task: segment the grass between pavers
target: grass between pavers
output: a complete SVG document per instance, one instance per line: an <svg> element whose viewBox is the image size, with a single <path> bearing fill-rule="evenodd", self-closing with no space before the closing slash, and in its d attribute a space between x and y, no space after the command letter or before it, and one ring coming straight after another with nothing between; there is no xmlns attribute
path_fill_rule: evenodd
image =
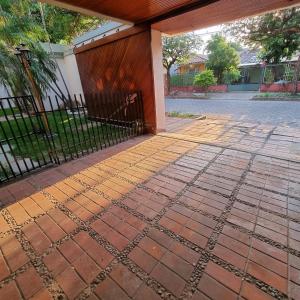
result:
<svg viewBox="0 0 300 300"><path fill-rule="evenodd" d="M55 112L47 115L49 124L53 136L47 138L46 134L35 134L35 129L39 127L39 123L37 117L26 118L22 119L6 121L1 121L2 127L0 131L0 139L4 145L6 139L11 139L10 143L13 148L13 154L18 157L23 158L30 158L36 161L38 160L43 161L43 156L49 158L49 149L56 149L56 154L61 157L65 155L70 156L94 148L98 145L111 142L113 140L118 140L125 136L129 129L124 128L112 125L98 123L89 121L83 116L72 117L65 112Z"/></svg>

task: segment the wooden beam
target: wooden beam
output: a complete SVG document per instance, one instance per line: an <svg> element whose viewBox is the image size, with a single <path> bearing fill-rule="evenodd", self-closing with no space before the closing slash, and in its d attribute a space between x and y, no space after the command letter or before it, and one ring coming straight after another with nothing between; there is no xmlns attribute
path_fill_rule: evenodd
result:
<svg viewBox="0 0 300 300"><path fill-rule="evenodd" d="M200 1L194 2L184 6L171 10L168 12L160 15L153 18L148 19L145 23L151 24L156 23L163 20L181 15L182 14L204 7L213 3L221 1L222 0L204 0Z"/></svg>
<svg viewBox="0 0 300 300"><path fill-rule="evenodd" d="M115 21L126 25L133 25L133 23L127 20L116 18L115 17L106 15L93 10L88 9L78 6L66 3L62 1L56 0L38 0L41 2L51 4L55 6L63 8L69 10L81 13L82 14L90 16L93 16L106 19L111 21Z"/></svg>

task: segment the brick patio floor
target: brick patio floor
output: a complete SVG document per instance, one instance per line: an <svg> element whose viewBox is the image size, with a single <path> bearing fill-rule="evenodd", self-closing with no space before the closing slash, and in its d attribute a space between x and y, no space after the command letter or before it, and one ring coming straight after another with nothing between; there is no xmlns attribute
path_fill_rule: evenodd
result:
<svg viewBox="0 0 300 300"><path fill-rule="evenodd" d="M169 119L169 132L154 136L144 136L55 168L47 170L0 189L0 299L101 299L106 300L139 299L145 300L168 299L300 299L300 130L286 127L276 127L238 122L227 119L210 118L202 121L184 121Z"/></svg>

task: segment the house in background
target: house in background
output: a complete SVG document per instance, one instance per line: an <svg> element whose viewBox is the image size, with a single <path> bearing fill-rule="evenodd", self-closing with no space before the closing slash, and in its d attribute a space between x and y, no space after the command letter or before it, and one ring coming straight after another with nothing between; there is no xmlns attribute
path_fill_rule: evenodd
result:
<svg viewBox="0 0 300 300"><path fill-rule="evenodd" d="M240 51L239 50L240 61L239 68L241 76L239 83L258 84L261 82L262 70L261 60L259 57L259 50L244 49Z"/></svg>
<svg viewBox="0 0 300 300"><path fill-rule="evenodd" d="M239 68L241 72L242 77L241 82L246 83L258 83L259 81L260 71L259 73L261 61L258 57L258 51L256 50L243 49L242 51L239 51L240 59L240 63ZM206 63L208 59L207 55L203 54L199 54L192 57L187 63L181 64L176 66L176 74L178 75L193 74L203 72L206 68Z"/></svg>
<svg viewBox="0 0 300 300"><path fill-rule="evenodd" d="M287 60L288 59L283 60L278 64L270 64L266 65L259 57L259 50L253 49L243 49L237 53L240 55L240 63L238 67L240 71L241 76L238 82L228 85L228 91L259 91L261 83L271 83L284 84L292 81L295 67L298 59L299 53L296 53L291 59ZM187 63L178 65L175 68L176 72L171 78L171 86L182 86L193 85L194 74L202 72L206 68L205 65L208 59L206 55L203 54L197 55L191 58ZM267 73L271 75L271 82L270 79L270 75L268 78Z"/></svg>
<svg viewBox="0 0 300 300"><path fill-rule="evenodd" d="M198 54L194 56L186 63L178 65L176 72L179 75L190 74L199 73L205 70L205 65L207 60L207 56L203 54Z"/></svg>
<svg viewBox="0 0 300 300"><path fill-rule="evenodd" d="M259 88L260 84L263 83L269 84L270 83L275 83L282 84L290 82L293 80L295 66L298 59L299 53L295 53L290 59L283 59L280 63L276 64L266 64L260 59L259 54L259 50L244 49L239 52L240 58L240 62L239 69L241 74L241 78L237 84L243 84Z"/></svg>

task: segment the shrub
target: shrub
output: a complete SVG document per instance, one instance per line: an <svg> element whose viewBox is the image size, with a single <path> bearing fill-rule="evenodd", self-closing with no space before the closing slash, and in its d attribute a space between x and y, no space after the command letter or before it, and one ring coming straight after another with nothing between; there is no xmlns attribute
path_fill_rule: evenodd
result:
<svg viewBox="0 0 300 300"><path fill-rule="evenodd" d="M201 73L196 75L194 81L194 85L199 86L205 89L205 92L209 86L216 84L217 81L212 70L206 70L202 72Z"/></svg>
<svg viewBox="0 0 300 300"><path fill-rule="evenodd" d="M223 79L225 84L230 84L239 80L241 76L239 70L235 68L230 68L229 70L225 70L223 74Z"/></svg>

